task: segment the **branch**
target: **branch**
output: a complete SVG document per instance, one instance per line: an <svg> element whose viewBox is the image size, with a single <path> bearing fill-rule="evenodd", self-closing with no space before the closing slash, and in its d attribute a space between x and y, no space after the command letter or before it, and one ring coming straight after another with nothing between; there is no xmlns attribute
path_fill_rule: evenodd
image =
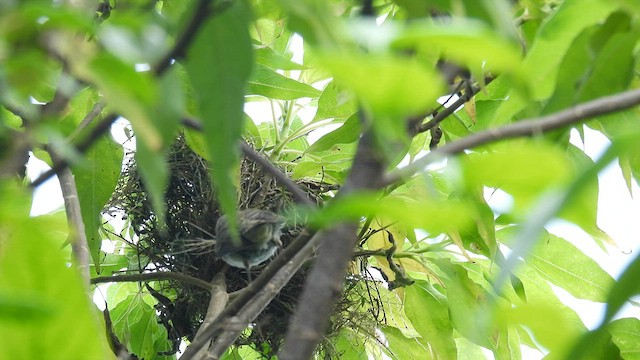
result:
<svg viewBox="0 0 640 360"><path fill-rule="evenodd" d="M447 144L417 160L405 167L394 171L386 175L384 179L384 187L402 181L423 170L427 165L453 155L459 154L465 150L489 143L517 137L530 136L554 130L578 123L591 118L627 109L640 104L640 89L636 89L609 96L599 98L556 113L540 117L523 120L509 125L476 133Z"/></svg>
<svg viewBox="0 0 640 360"><path fill-rule="evenodd" d="M320 237L321 245L319 253L305 286L290 324L284 345L279 354L279 358L283 360L295 360L311 358L315 348L322 338L328 325L329 318L334 308L338 295L342 290L347 267L352 258L357 239L357 223L341 223L322 233ZM375 189L381 187L385 166L383 158L376 147L372 130L367 130L361 138L350 173L338 196L343 196L359 189ZM363 118L363 123L368 125L368 121Z"/></svg>
<svg viewBox="0 0 640 360"><path fill-rule="evenodd" d="M85 228L81 212L77 189L74 177L69 168L64 167L57 173L60 183L60 185L63 196L67 219L71 233L71 243L72 253L77 263L78 268L84 280L85 284L89 284L90 275L89 272L89 248L86 236ZM50 156L55 166L61 162L61 158L55 149L49 149Z"/></svg>
<svg viewBox="0 0 640 360"><path fill-rule="evenodd" d="M182 33L177 39L171 50L154 66L153 70L156 75L160 76L167 70L174 60L184 57L189 46L198 31L212 12L211 5L212 0L199 0L193 12L191 19Z"/></svg>
<svg viewBox="0 0 640 360"><path fill-rule="evenodd" d="M209 291L212 291L212 285L206 281L180 273L168 272L154 272L152 273L145 273L110 276L97 277L90 279L90 284L94 285L99 283L122 282L133 282L155 280L175 280L194 285Z"/></svg>
<svg viewBox="0 0 640 360"><path fill-rule="evenodd" d="M414 134L422 133L431 129L437 126L441 122L456 111L461 107L475 95L483 89L477 86L470 86L471 90L469 94L464 93L464 96L460 96L454 103L449 106L444 108L441 112L437 112L431 120L426 123L418 125L415 129L412 130ZM485 86L492 82L495 79L492 77L485 77Z"/></svg>
<svg viewBox="0 0 640 360"><path fill-rule="evenodd" d="M203 333L202 335L202 330L214 322L218 317L228 303L229 299L229 295L227 291L225 280L223 272L219 272L213 279L211 283L212 288L211 293L211 297L206 315L200 328L194 337L194 341L202 341ZM196 357L200 359L204 357L206 348L204 347L197 352Z"/></svg>
<svg viewBox="0 0 640 360"><path fill-rule="evenodd" d="M221 358L222 354L231 346L240 335L246 326L256 318L266 307L270 302L290 280L294 275L302 264L307 260L312 251L312 246L308 246L296 254L293 259L286 264L261 290L242 308L237 317L237 322L243 326L232 329L225 329L214 342L211 347L209 352L210 358L217 359Z"/></svg>
<svg viewBox="0 0 640 360"><path fill-rule="evenodd" d="M267 305L286 283L278 283L272 279L288 274L293 275L305 262L314 251L316 247L323 238L320 234L314 235L304 230L294 241L261 272L259 276L240 292L217 317L217 318L208 325L203 325L199 331L202 335L202 337L193 341L186 349L180 359L185 360L192 359L203 346L219 332L226 323L226 319L229 319L238 315L244 307L251 303L251 306ZM269 289L270 296L266 297L261 296L258 302L258 295L265 291L265 289Z"/></svg>
<svg viewBox="0 0 640 360"><path fill-rule="evenodd" d="M271 175L276 180L279 185L283 187L291 193L297 203L311 206L315 206L317 204L312 201L306 193L302 191L298 185L294 182L280 169L275 166L266 158L250 146L245 141L241 141L241 149L244 155L263 169L267 173ZM198 119L190 118L182 118L182 124L187 127L201 132L203 129L202 123Z"/></svg>
<svg viewBox="0 0 640 360"><path fill-rule="evenodd" d="M118 114L111 113L100 120L91 130L89 134L75 145L76 151L79 153L84 153L104 134L109 130L112 124L119 116ZM60 159L60 161L55 163L53 167L39 176L39 177L30 184L31 189L37 187L53 176L69 166L69 161L65 159Z"/></svg>

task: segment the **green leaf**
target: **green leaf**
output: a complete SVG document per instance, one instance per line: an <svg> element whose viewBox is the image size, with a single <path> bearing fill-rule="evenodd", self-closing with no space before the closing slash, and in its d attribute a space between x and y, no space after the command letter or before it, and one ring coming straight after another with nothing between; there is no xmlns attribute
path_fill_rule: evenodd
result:
<svg viewBox="0 0 640 360"><path fill-rule="evenodd" d="M431 359L430 352L428 348L421 344L418 338L413 338L407 337L397 328L390 326L382 326L381 329L385 336L385 338L388 342L389 346L388 346L392 359L403 360L414 360Z"/></svg>
<svg viewBox="0 0 640 360"><path fill-rule="evenodd" d="M555 13L544 23L536 37L536 41L528 52L524 65L530 73L531 83L536 85L532 88L534 98L540 100L549 96L553 89L562 58L573 41L585 28L604 21L615 8L611 2L595 0L568 0L561 3Z"/></svg>
<svg viewBox="0 0 640 360"><path fill-rule="evenodd" d="M616 7L610 2L598 0L566 0L561 3L549 18L548 17L540 27L536 36L536 40L528 51L523 64L523 71L528 74L529 88L530 94L526 96L521 93L511 91L508 97L508 101L503 102L490 123L497 125L511 122L514 116L530 104L530 96L535 100L545 100L553 93L561 62L574 39L585 29L595 24L602 23Z"/></svg>
<svg viewBox="0 0 640 360"><path fill-rule="evenodd" d="M110 138L101 138L84 154L87 161L73 168L84 226L91 255L99 273L99 255L102 239L98 232L103 221L101 213L107 202L111 197L117 183L122 165L123 149Z"/></svg>
<svg viewBox="0 0 640 360"><path fill-rule="evenodd" d="M520 73L520 50L516 44L497 34L481 22L463 18L455 18L448 22L420 21L413 21L398 38L394 41L394 45L403 48L416 47L430 53L436 51L445 54L446 58L462 66L468 67L473 71L490 71L516 74Z"/></svg>
<svg viewBox="0 0 640 360"><path fill-rule="evenodd" d="M336 83L331 81L324 89L318 100L318 107L315 115L313 121L321 120L330 118L337 119L345 119L351 117L357 110L357 103L351 94L338 87Z"/></svg>
<svg viewBox="0 0 640 360"><path fill-rule="evenodd" d="M236 2L228 9L209 20L199 32L189 50L188 59L185 66L198 98L199 109L202 116L204 133L208 142L209 159L212 165L211 174L222 209L232 220L235 216L236 196L232 172L239 162L237 143L242 133L244 117L243 109L245 84L251 72L252 64L252 46L248 31L249 21L248 11L240 2Z"/></svg>
<svg viewBox="0 0 640 360"><path fill-rule="evenodd" d="M248 82L249 87L248 90L249 94L261 95L273 99L288 100L292 100L305 97L314 98L320 95L320 91L307 84L299 82L290 78L280 74L273 70L259 64L254 70L252 75Z"/></svg>
<svg viewBox="0 0 640 360"><path fill-rule="evenodd" d="M166 329L159 323L154 308L143 300L140 293L130 296L118 304L110 313L113 324L113 328L114 332L120 341L127 346L128 350L140 358L151 359L156 358L158 352L170 350L170 345L167 339Z"/></svg>
<svg viewBox="0 0 640 360"><path fill-rule="evenodd" d="M343 329L334 341L335 350L340 359L353 360L364 360L368 359L367 353L362 345L363 339L359 338L355 333L346 329Z"/></svg>
<svg viewBox="0 0 640 360"><path fill-rule="evenodd" d="M465 172L465 176L471 184L481 185L500 188L513 196L515 200L515 204L518 209L526 208L546 189L567 182L572 176L570 163L564 153L559 149L546 143L526 140L520 140L507 143L500 143L492 146L492 152L472 153L462 159Z"/></svg>
<svg viewBox="0 0 640 360"><path fill-rule="evenodd" d="M406 315L411 321L415 329L422 336L422 341L429 344L436 358L441 359L456 359L457 355L456 345L453 338L453 330L452 319L450 318L447 297L437 291L431 284L421 281L413 285L406 288L405 309Z"/></svg>
<svg viewBox="0 0 640 360"><path fill-rule="evenodd" d="M595 34L590 48L598 55L593 60L592 69L588 78L584 79L579 89L580 101L592 100L598 97L615 93L627 89L634 76L634 52L640 33L640 29L632 27L630 17L626 14L618 12L612 14L602 27L600 32Z"/></svg>
<svg viewBox="0 0 640 360"><path fill-rule="evenodd" d="M619 348L621 357L626 360L640 360L640 344L637 339L640 339L640 320L636 318L623 318L614 321L607 326L608 331L610 334L615 345Z"/></svg>
<svg viewBox="0 0 640 360"><path fill-rule="evenodd" d="M92 60L87 71L89 77L98 85L111 107L131 122L139 141L143 141L151 151L159 151L163 145L162 137L154 123L151 110L156 103L158 96L158 88L154 78L148 73L137 72L132 65L126 64L117 58L103 53Z"/></svg>
<svg viewBox="0 0 640 360"><path fill-rule="evenodd" d="M10 294L13 301L20 299L23 306L37 306L38 310L31 315L23 316L18 312L13 313L13 317L18 317L17 321L5 316L0 323L0 336L3 340L3 344L0 348L0 358L13 359L39 359L45 354L47 359L111 359L98 318L87 294L77 267L69 265L50 229L65 227L64 219L57 217L29 217L28 208L30 203L29 196L20 189L0 182L0 198L4 199L0 211L0 236L2 243L2 259L0 259L0 294ZM3 311L8 311L5 303Z"/></svg>
<svg viewBox="0 0 640 360"><path fill-rule="evenodd" d="M443 279L446 288L449 311L451 318L451 322L456 330L462 335L473 342L479 345L490 349L494 347L490 341L491 337L486 319L481 319L480 314L486 314L486 292L482 287L470 279L467 270L463 267L453 263L447 259L439 259L434 261L438 266L447 276Z"/></svg>
<svg viewBox="0 0 640 360"><path fill-rule="evenodd" d="M527 333L521 333L521 341L531 347L535 348L541 345L558 355L558 359L563 357L559 356L568 350L575 339L587 330L579 316L570 308L559 300L546 279L540 276L538 272L527 263L520 266L515 273L523 283L527 294L527 302L518 301L517 295L512 293L513 303L509 305L505 304L497 313L497 320L504 326L514 327L512 326L522 325L529 329L538 344L527 341Z"/></svg>
<svg viewBox="0 0 640 360"><path fill-rule="evenodd" d="M256 63L260 65L274 69L291 70L303 70L307 67L291 61L291 59L280 54L275 51L270 47L262 47L255 50Z"/></svg>
<svg viewBox="0 0 640 360"><path fill-rule="evenodd" d="M532 266L545 278L554 284L564 289L577 298L601 302L605 301L607 292L614 283L614 279L599 266L597 262L567 241L550 233L545 240L539 242L537 246L526 260Z"/></svg>
<svg viewBox="0 0 640 360"><path fill-rule="evenodd" d="M443 81L439 75L432 70L410 59L397 56L374 54L365 55L350 53L323 53L319 58L320 62L333 73L337 83L350 89L371 109L377 114L387 116L409 116L423 113L433 106L436 99L443 92L444 86Z"/></svg>
<svg viewBox="0 0 640 360"><path fill-rule="evenodd" d="M319 139L306 149L305 153L310 154L330 150L338 144L348 144L357 141L361 133L361 127L359 115L355 114L346 120L342 126L326 134Z"/></svg>

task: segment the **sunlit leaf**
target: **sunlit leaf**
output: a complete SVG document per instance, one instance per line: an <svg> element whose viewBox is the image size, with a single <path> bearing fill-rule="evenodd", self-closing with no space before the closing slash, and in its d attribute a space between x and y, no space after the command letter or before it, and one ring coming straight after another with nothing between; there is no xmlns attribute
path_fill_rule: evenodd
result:
<svg viewBox="0 0 640 360"><path fill-rule="evenodd" d="M295 80L280 74L275 71L264 66L257 66L248 82L248 90L249 94L261 95L270 98L284 100L291 100L306 97L314 98L320 96L320 91L307 84L299 82Z"/></svg>
<svg viewBox="0 0 640 360"><path fill-rule="evenodd" d="M616 344L620 351L620 356L626 360L636 360L640 359L640 345L637 340L640 338L640 320L636 318L622 318L614 321L607 326L608 331L611 335L612 341Z"/></svg>

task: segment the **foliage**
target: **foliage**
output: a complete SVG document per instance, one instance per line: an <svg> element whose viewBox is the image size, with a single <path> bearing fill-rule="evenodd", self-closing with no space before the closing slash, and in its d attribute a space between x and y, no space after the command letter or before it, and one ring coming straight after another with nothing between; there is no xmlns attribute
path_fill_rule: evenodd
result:
<svg viewBox="0 0 640 360"><path fill-rule="evenodd" d="M172 358L173 327L155 315L177 298L167 278L140 278L104 288L82 283L82 277L110 276L117 272L153 273L152 261L135 247L140 238L129 214L115 213L125 221L105 220L115 209L105 207L114 193L122 167L132 156L156 225L162 230L168 209L166 189L172 177L170 150L179 137L209 165L208 180L215 186L215 211L234 218L238 204L248 204L240 188L249 174L239 171L242 154L259 153L273 165L260 171L284 173L289 180L278 180L278 187L299 186L325 206L311 207L300 200L290 219L305 219L309 232L338 229L344 222L357 227L349 271L337 279L372 295L357 297L330 316L344 325L317 353L338 358L450 359L483 358L488 350L495 359L521 359L525 346L554 359L636 359L639 352L640 319L615 317L640 291L640 256L615 280L577 246L545 229L550 221L561 218L580 227L605 251L616 243L597 226L598 173L614 162L623 172L629 191L640 182L640 133L637 86L640 8L630 0L378 0L372 1L322 0L154 0L54 1L0 1L0 335L7 358L109 358L128 353L147 359ZM29 212L34 184L25 181L24 167L28 151L54 168L61 179L69 168L75 181L63 181L67 225L60 212L31 218ZM607 304L602 324L588 331L576 312L558 299L555 286L580 299ZM568 141L571 130L583 134L585 126L604 134L612 144L595 160ZM268 357L281 345L253 349L238 343L224 347L226 359ZM134 154L108 134L112 123L120 117L127 118L127 143L135 141ZM363 321L345 318L358 312L354 308L381 312L369 331ZM512 208L496 210L487 201L496 190L513 198ZM106 321L89 303L95 292L106 301L111 319ZM329 281L306 284L332 294L336 287ZM353 179L370 175L374 184L361 189ZM353 279L371 278L373 272L377 286L363 286ZM561 112L594 99L577 111ZM436 100L449 96L445 110ZM237 147L241 139L255 148ZM149 289L164 288L161 297ZM294 312L295 299L286 304ZM248 313L240 307L232 315Z"/></svg>

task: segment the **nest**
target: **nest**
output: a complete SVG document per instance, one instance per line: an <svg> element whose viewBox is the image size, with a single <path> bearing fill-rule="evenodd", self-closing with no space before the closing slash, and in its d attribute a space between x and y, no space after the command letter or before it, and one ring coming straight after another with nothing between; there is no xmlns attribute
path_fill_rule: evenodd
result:
<svg viewBox="0 0 640 360"><path fill-rule="evenodd" d="M248 281L246 270L227 266L215 256L213 246L193 246L194 239L211 239L214 235L216 222L221 213L209 177L209 163L189 148L183 136L179 136L167 156L170 175L165 197L167 210L164 222L160 222L151 204L133 158L125 166L119 184L108 207L124 213L137 237L136 241L129 241L137 255L142 269L152 268L156 271L168 271L185 274L208 282L226 267L225 278L228 292L244 289ZM147 289L159 300L157 308L160 319L167 329L170 338L176 346L183 339L192 340L206 313L210 295L208 291L196 286L177 281L165 281L146 284ZM255 321L249 334L242 336L235 345L249 345L269 357L276 354L286 334L288 323L303 287L310 266L304 265ZM370 288L378 285L369 277L351 274L347 277L345 289L332 318L328 340L345 326L371 335L378 324L379 302L371 296L378 293ZM244 158L241 162L238 209L257 208L282 213L292 208L294 204L290 194L277 186L270 176L265 175L261 167ZM306 181L298 184L321 205L326 192L327 184ZM286 227L281 238L285 246L295 239L302 229L302 225ZM330 346L321 346L319 351L329 358L338 358L339 354L332 353ZM252 268L252 272L258 273L266 264Z"/></svg>

